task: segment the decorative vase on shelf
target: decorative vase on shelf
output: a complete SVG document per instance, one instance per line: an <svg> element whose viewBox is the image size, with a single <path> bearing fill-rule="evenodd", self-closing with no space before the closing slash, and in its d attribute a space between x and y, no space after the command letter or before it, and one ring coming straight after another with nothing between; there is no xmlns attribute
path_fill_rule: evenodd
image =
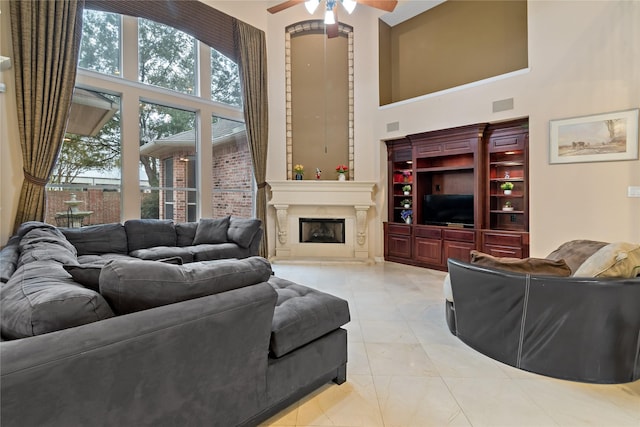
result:
<svg viewBox="0 0 640 427"><path fill-rule="evenodd" d="M295 178L295 180L301 180L303 179L303 175L299 173L296 173Z"/></svg>
<svg viewBox="0 0 640 427"><path fill-rule="evenodd" d="M346 178L344 173L339 173L338 176L338 180L341 181L346 181Z"/></svg>
<svg viewBox="0 0 640 427"><path fill-rule="evenodd" d="M502 190L504 191L504 195L510 195L512 194L512 190L508 189L510 190Z"/></svg>
<svg viewBox="0 0 640 427"><path fill-rule="evenodd" d="M411 208L410 207L410 204L404 204L404 208L407 209Z"/></svg>
<svg viewBox="0 0 640 427"><path fill-rule="evenodd" d="M407 191L402 192L405 194L403 195L410 195L410 193L411 192Z"/></svg>
<svg viewBox="0 0 640 427"><path fill-rule="evenodd" d="M406 225L407 224L411 224L411 217L407 217L405 220Z"/></svg>

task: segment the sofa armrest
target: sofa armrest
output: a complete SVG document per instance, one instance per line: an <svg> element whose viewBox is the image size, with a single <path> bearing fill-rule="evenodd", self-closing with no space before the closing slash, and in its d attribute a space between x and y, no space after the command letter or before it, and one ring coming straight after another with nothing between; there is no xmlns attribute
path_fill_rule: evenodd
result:
<svg viewBox="0 0 640 427"><path fill-rule="evenodd" d="M24 425L91 425L100 419L100 425L236 425L264 404L267 358L272 319L276 301L276 293L268 283L261 283L248 287L134 313L44 335L0 343L1 377L1 421L3 426Z"/></svg>

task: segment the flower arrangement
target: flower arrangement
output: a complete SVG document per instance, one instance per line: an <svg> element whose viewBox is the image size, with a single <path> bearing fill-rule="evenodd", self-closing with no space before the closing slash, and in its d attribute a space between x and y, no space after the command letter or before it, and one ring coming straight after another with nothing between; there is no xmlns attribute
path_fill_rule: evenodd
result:
<svg viewBox="0 0 640 427"><path fill-rule="evenodd" d="M336 172L340 174L343 174L347 172L348 170L348 166L344 165L341 164L336 167Z"/></svg>
<svg viewBox="0 0 640 427"><path fill-rule="evenodd" d="M411 192L411 185L409 185L407 184L402 187L403 193L404 191L406 195L408 193Z"/></svg>
<svg viewBox="0 0 640 427"><path fill-rule="evenodd" d="M406 222L409 222L411 219L413 212L411 209L406 209L408 210L402 210L400 215L401 215L402 220Z"/></svg>
<svg viewBox="0 0 640 427"><path fill-rule="evenodd" d="M294 169L294 172L298 174L304 174L304 166L300 164L296 164L293 169Z"/></svg>
<svg viewBox="0 0 640 427"><path fill-rule="evenodd" d="M412 200L410 199L403 199L400 204L406 208L409 208L412 204Z"/></svg>

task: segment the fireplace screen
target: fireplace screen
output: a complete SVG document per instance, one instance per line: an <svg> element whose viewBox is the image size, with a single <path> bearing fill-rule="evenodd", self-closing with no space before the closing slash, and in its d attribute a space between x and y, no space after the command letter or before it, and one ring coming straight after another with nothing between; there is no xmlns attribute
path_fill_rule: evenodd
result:
<svg viewBox="0 0 640 427"><path fill-rule="evenodd" d="M305 243L345 243L345 219L306 218L299 218L299 241Z"/></svg>

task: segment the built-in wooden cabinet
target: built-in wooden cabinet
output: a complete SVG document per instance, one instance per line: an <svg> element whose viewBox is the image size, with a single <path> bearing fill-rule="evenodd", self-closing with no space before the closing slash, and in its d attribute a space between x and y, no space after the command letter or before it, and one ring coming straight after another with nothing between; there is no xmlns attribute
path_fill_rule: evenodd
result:
<svg viewBox="0 0 640 427"><path fill-rule="evenodd" d="M439 269L446 269L447 259L452 258L469 261L471 250L477 249L497 256L528 257L528 120L518 120L499 124L478 124L456 128L422 133L387 142L389 175L389 221L384 225L385 241L385 259ZM411 217L408 222L405 204L408 197L411 202ZM406 196L401 190L408 182L412 191ZM512 190L505 193L502 185L508 182Z"/></svg>

